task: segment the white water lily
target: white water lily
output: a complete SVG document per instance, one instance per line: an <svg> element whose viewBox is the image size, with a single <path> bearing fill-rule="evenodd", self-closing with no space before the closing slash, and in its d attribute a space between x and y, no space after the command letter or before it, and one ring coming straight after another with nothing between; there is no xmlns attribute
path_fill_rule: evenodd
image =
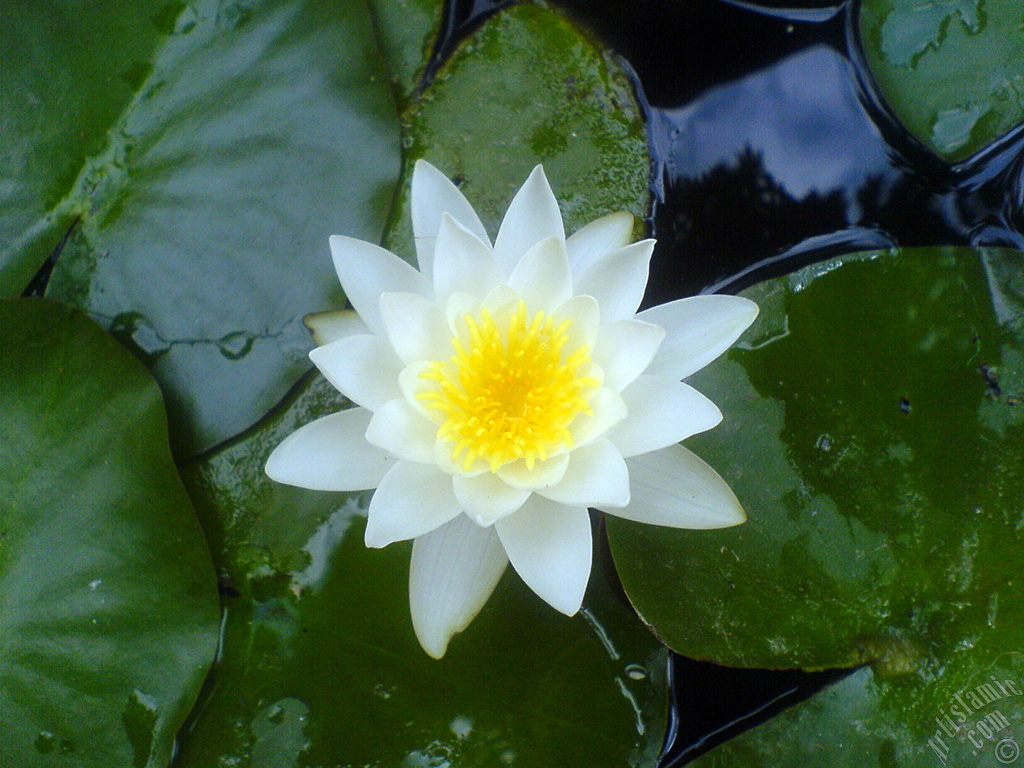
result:
<svg viewBox="0 0 1024 768"><path fill-rule="evenodd" d="M468 200L438 169L419 160L412 178L412 217L419 271L386 249L349 237L331 237L333 263L354 311L336 314L318 330L324 343L309 355L328 380L358 406L309 423L283 441L268 459L266 471L274 480L306 488L339 491L374 489L364 541L372 548L414 538L410 577L410 604L416 636L428 654L440 659L453 635L464 629L487 601L509 561L528 586L557 610L572 616L580 607L591 570L592 541L588 506L643 523L697 529L732 526L746 519L741 506L722 477L678 442L718 424L722 417L716 405L681 380L722 354L754 320L758 306L740 297L698 295L636 313L646 286L653 239L630 244L633 217L624 212L596 220L565 239L560 210L540 165L513 198L493 245Z"/></svg>

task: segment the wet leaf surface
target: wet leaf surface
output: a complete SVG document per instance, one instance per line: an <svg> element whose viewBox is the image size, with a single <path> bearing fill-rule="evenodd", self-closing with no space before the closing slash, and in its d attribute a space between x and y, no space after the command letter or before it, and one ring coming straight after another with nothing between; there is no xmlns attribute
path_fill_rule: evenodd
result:
<svg viewBox="0 0 1024 768"><path fill-rule="evenodd" d="M339 232L379 241L399 170L399 125L365 2L318 3L311 0L198 1L142 6L126 15L96 9L68 19L67 26L83 21L83 42L62 25L37 27L48 14L5 8L14 60L11 88L2 92L19 108L13 113L28 131L52 121L59 123L37 143L30 135L5 131L1 153L11 171L11 231L4 230L4 264L11 264L13 291L21 291L26 264L37 264L60 238L62 223L81 215L80 224L58 260L48 295L88 310L148 364L167 394L176 454L184 458L240 433L268 411L309 366L303 315L341 302L326 246L327 236ZM60 4L48 3L57 19L73 13ZM39 227L46 231L45 246L33 246ZM66 55L62 41L66 34L76 40ZM31 97L40 103L32 112L21 104ZM76 135L68 156L66 134Z"/></svg>
<svg viewBox="0 0 1024 768"><path fill-rule="evenodd" d="M958 162L980 150L1024 120L1024 17L1018 4L972 0L929 0L911 3L894 0L864 0L860 3L859 28L867 63L883 99L907 129L919 141L945 161Z"/></svg>
<svg viewBox="0 0 1024 768"><path fill-rule="evenodd" d="M1024 506L1024 288L1021 252L946 248L877 252L844 257L756 285L743 293L761 304L761 316L733 350L689 380L714 399L726 415L723 425L686 443L726 477L750 516L745 525L716 532L675 531L608 519L609 538L623 584L642 617L669 646L685 655L731 666L816 669L872 663L877 680L885 681L878 705L920 736L931 721L930 712L991 666L1012 661L1024 650Z"/></svg>
<svg viewBox="0 0 1024 768"><path fill-rule="evenodd" d="M302 490L273 483L263 473L263 464L271 449L303 422L344 406L344 400L318 376L306 383L288 405L239 441L188 467L185 476L221 568L227 611L222 661L214 673L211 693L200 702L182 740L177 766L238 765L376 765L645 766L653 764L663 741L666 718L665 650L639 625L627 604L609 588L608 562L596 568L583 612L570 620L547 607L509 570L482 613L439 662L427 657L413 635L408 605L408 542L373 551L362 543L368 494L333 494Z"/></svg>
<svg viewBox="0 0 1024 768"><path fill-rule="evenodd" d="M0 764L23 767L99 768L167 765L176 733L195 700L215 652L219 614L213 567L192 507L171 460L163 402L155 382L135 359L81 313L44 300L0 300L0 405L0 645Z"/></svg>

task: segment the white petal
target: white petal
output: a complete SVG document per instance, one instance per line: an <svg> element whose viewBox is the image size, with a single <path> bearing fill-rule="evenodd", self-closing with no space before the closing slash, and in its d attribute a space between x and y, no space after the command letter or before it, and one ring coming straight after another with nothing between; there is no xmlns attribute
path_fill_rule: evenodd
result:
<svg viewBox="0 0 1024 768"><path fill-rule="evenodd" d="M587 346L593 350L598 338L600 326L600 311L596 300L589 296L574 296L559 306L551 313L556 319L556 325L565 320L571 321L568 331L570 339L562 351L565 356L571 355L578 347Z"/></svg>
<svg viewBox="0 0 1024 768"><path fill-rule="evenodd" d="M382 319L395 352L404 363L409 364L423 360L434 361L446 359L452 355L453 349L451 342L452 337L444 317L435 302L415 294L403 293L385 293L380 298L380 310Z"/></svg>
<svg viewBox="0 0 1024 768"><path fill-rule="evenodd" d="M379 310L380 295L387 292L405 292L432 296L432 286L427 278L407 263L389 251L367 242L344 236L331 236L330 245L335 268L348 300L368 327L375 332L383 333L384 329Z"/></svg>
<svg viewBox="0 0 1024 768"><path fill-rule="evenodd" d="M369 444L364 436L372 414L364 408L355 408L324 417L305 425L282 441L268 458L265 471L275 481L299 487L325 491L351 491L371 489L378 486L395 461L387 452Z"/></svg>
<svg viewBox="0 0 1024 768"><path fill-rule="evenodd" d="M479 612L495 588L508 563L508 558L493 527L481 528L461 514L440 528L415 540L411 559L409 581L410 606L414 630L421 645L432 658L439 659L443 656L452 637L466 628Z"/></svg>
<svg viewBox="0 0 1024 768"><path fill-rule="evenodd" d="M631 241L634 222L634 217L629 212L621 211L603 217L589 223L577 231L566 240L566 246L573 277L577 276L599 257L608 252L626 246Z"/></svg>
<svg viewBox="0 0 1024 768"><path fill-rule="evenodd" d="M608 323L633 317L642 300L649 276L649 264L655 240L644 240L604 254L597 259L574 279L574 293L594 296L600 305L603 322Z"/></svg>
<svg viewBox="0 0 1024 768"><path fill-rule="evenodd" d="M355 335L369 334L369 329L354 310L338 310L307 315L304 319L304 323L311 334L315 344L321 346L340 339Z"/></svg>
<svg viewBox="0 0 1024 768"><path fill-rule="evenodd" d="M416 396L430 387L422 375L431 369L430 361L418 361L403 368L398 377L398 381L402 396L406 399L407 403L423 416L438 425L444 423L445 417L436 410L427 408Z"/></svg>
<svg viewBox="0 0 1024 768"><path fill-rule="evenodd" d="M453 493L451 478L438 470L435 465L399 460L382 479L371 500L365 537L366 546L379 548L396 541L414 538L425 534L446 523L460 513L461 509Z"/></svg>
<svg viewBox="0 0 1024 768"><path fill-rule="evenodd" d="M419 268L424 275L432 275L435 244L440 229L443 214L447 213L456 221L486 243L490 243L488 236L475 211L463 195L442 172L424 160L418 160L414 167L411 190L411 215Z"/></svg>
<svg viewBox="0 0 1024 768"><path fill-rule="evenodd" d="M568 468L561 482L550 489L538 491L544 497L565 504L601 507L623 507L630 499L629 473L622 455L608 439L602 439L571 452Z"/></svg>
<svg viewBox="0 0 1024 768"><path fill-rule="evenodd" d="M689 385L667 377L645 375L640 377L621 393L628 410L628 417L611 432L610 439L626 458L660 449L712 428L722 421L722 414L715 404Z"/></svg>
<svg viewBox="0 0 1024 768"><path fill-rule="evenodd" d="M312 350L309 354L310 358L333 386L354 402L371 410L375 410L389 400L399 396L398 376L402 368L401 362L385 339L374 335L357 335L343 338Z"/></svg>
<svg viewBox="0 0 1024 768"><path fill-rule="evenodd" d="M438 426L426 418L400 396L389 401L374 413L366 432L366 440L370 443L386 450L398 458L421 463L434 463L434 445Z"/></svg>
<svg viewBox="0 0 1024 768"><path fill-rule="evenodd" d="M605 324L601 329L598 341L592 353L592 361L600 366L604 372L604 385L613 391L620 392L646 370L653 359L665 335L664 329L659 326L632 319Z"/></svg>
<svg viewBox="0 0 1024 768"><path fill-rule="evenodd" d="M592 417L582 413L574 421L571 427L575 446L580 447L606 435L612 428L626 417L628 412L622 397L618 394L607 388L602 387L596 391L588 401L593 411Z"/></svg>
<svg viewBox="0 0 1024 768"><path fill-rule="evenodd" d="M464 292L476 297L483 297L497 285L503 283L504 277L490 246L466 229L446 213L443 217L436 244L433 272L433 279L436 300L442 307L452 293Z"/></svg>
<svg viewBox="0 0 1024 768"><path fill-rule="evenodd" d="M709 529L733 526L746 521L746 515L729 486L712 468L691 452L679 445L673 445L658 451L644 454L627 460L631 480L632 498L625 508L606 510L614 516L649 524L691 529Z"/></svg>
<svg viewBox="0 0 1024 768"><path fill-rule="evenodd" d="M569 461L569 454L567 452L549 458L543 461L536 461L532 470L527 468L525 460L515 461L498 469L498 477L511 486L531 491L538 491L542 489L549 488L561 481L565 474Z"/></svg>
<svg viewBox="0 0 1024 768"><path fill-rule="evenodd" d="M564 242L551 236L539 242L528 250L512 271L507 284L526 301L530 315L539 310L549 311L567 301L572 295L573 289Z"/></svg>
<svg viewBox="0 0 1024 768"><path fill-rule="evenodd" d="M549 237L555 237L564 242L564 229L559 208L542 168L537 165L511 202L499 230L494 246L494 252L505 274L510 274L524 254L538 242Z"/></svg>
<svg viewBox="0 0 1024 768"><path fill-rule="evenodd" d="M578 611L587 586L592 562L592 539L590 521L586 507L563 505L534 495L519 511L497 522L495 527L513 566L529 587L554 608L568 615L573 615Z"/></svg>
<svg viewBox="0 0 1024 768"><path fill-rule="evenodd" d="M530 491L513 488L489 471L475 476L455 476L452 481L456 497L466 513L476 524L483 526L490 525L499 519L518 510L530 495Z"/></svg>
<svg viewBox="0 0 1024 768"><path fill-rule="evenodd" d="M637 318L666 328L666 337L647 373L666 375L678 379L685 378L709 363L729 348L758 315L758 306L753 302L741 297L717 295L709 295L685 298L653 307L638 314Z"/></svg>

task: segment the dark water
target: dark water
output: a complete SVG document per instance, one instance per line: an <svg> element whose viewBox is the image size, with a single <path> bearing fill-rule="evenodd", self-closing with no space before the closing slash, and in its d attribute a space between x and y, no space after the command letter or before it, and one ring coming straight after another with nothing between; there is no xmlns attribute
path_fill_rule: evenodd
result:
<svg viewBox="0 0 1024 768"><path fill-rule="evenodd" d="M878 96L858 49L855 20L859 1L794 0L558 0L560 4L626 59L634 72L637 93L646 112L652 157L649 229L658 240L645 306L700 292L735 292L753 283L843 253L889 246L959 245L1024 247L1024 129L1016 130L976 156L954 167L936 158L901 127ZM730 669L673 655L674 707L662 768L676 768L745 729L758 724L849 673L847 669L814 673ZM450 0L438 61L489 13L505 4L488 0Z"/></svg>

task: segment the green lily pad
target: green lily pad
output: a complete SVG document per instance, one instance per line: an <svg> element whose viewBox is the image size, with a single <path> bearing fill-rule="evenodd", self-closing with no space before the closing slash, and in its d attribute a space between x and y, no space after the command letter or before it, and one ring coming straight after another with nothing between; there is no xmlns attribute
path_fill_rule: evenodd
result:
<svg viewBox="0 0 1024 768"><path fill-rule="evenodd" d="M977 665L964 687L947 698L936 694L934 682L914 676L897 680L879 680L870 668L863 668L805 702L723 744L690 764L694 768L934 768L941 765L998 768L1019 763L1024 725L1024 653L1006 654L994 666ZM910 712L898 703L914 700L919 706ZM952 660L959 667L969 666L960 655Z"/></svg>
<svg viewBox="0 0 1024 768"><path fill-rule="evenodd" d="M170 455L163 404L156 384L136 360L81 313L44 300L0 300L0 468L0 764L24 768L63 766L69 768L152 767L168 765L175 735L193 704L215 652L219 618L218 601L210 555Z"/></svg>
<svg viewBox="0 0 1024 768"><path fill-rule="evenodd" d="M918 3L901 0L861 0L858 23L867 63L885 102L914 137L944 160L955 162L967 158L1024 121L1024 14L1019 4L1012 2L984 2L980 0L924 0Z"/></svg>
<svg viewBox="0 0 1024 768"><path fill-rule="evenodd" d="M952 671L951 658L969 647L979 668L1020 647L1024 615L1024 326L1024 256L1020 252L955 249L906 249L845 257L756 285L743 293L761 305L760 319L728 354L691 378L693 385L716 400L726 417L723 425L686 443L724 475L747 510L747 524L716 532L677 531L608 520L609 540L625 588L641 616L668 645L686 655L734 666L814 669L874 663L878 675L936 675L935 696L947 697L967 682Z"/></svg>
<svg viewBox="0 0 1024 768"><path fill-rule="evenodd" d="M363 545L367 494L321 493L278 485L264 476L263 464L272 448L299 425L346 404L319 376L310 380L285 407L240 440L187 467L184 475L212 544L228 596L222 660L181 741L176 766L241 765L389 765L648 766L654 763L664 738L666 714L665 652L612 590L599 557L582 614L570 620L547 607L509 571L481 614L439 662L428 657L414 638L408 606L408 542L373 551Z"/></svg>
<svg viewBox="0 0 1024 768"><path fill-rule="evenodd" d="M493 238L510 199L535 165L541 162L558 198L568 233L601 216L619 210L628 210L641 221L646 212L649 166L644 121L624 68L567 17L543 6L523 3L501 12L466 39L437 74L433 85L401 115L409 159L423 157L456 179ZM405 184L398 208L400 222L391 226L387 243L397 254L413 253L408 188Z"/></svg>
<svg viewBox="0 0 1024 768"><path fill-rule="evenodd" d="M380 51L385 61L385 68L389 76L396 102L404 109L419 89L441 26L445 4L444 0L368 0Z"/></svg>
<svg viewBox="0 0 1024 768"><path fill-rule="evenodd" d="M7 3L0 11L5 51L14 51L14 62L6 61L0 113L7 116L10 101L15 130L2 132L0 163L7 183L0 185L0 210L12 204L3 260L18 275L41 258L36 230L46 231L47 251L60 239L49 223L82 218L57 262L48 294L89 311L148 363L167 395L177 455L188 456L238 434L265 414L309 367L302 315L342 301L325 247L329 235L341 232L375 241L380 237L399 172L399 125L365 1L353 0L325 3L312 0L196 0L138 5L127 15L110 3L73 12L51 0L25 8ZM34 141L34 128L49 121L65 127L44 130ZM93 105L94 92L111 90ZM78 42L80 19L86 36Z"/></svg>

